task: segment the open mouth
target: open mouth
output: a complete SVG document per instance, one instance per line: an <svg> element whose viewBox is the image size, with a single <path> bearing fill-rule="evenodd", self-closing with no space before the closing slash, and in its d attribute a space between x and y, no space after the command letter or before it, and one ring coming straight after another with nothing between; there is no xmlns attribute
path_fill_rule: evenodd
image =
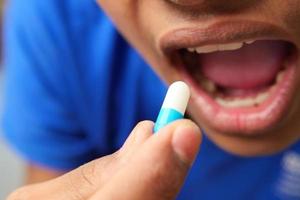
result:
<svg viewBox="0 0 300 200"><path fill-rule="evenodd" d="M220 43L203 45L197 46L193 45L182 48L178 48L169 54L173 64L178 70L182 77L192 88L192 100L201 114L202 118L215 129L223 132L236 133L243 133L247 134L263 132L275 126L286 117L290 108L296 86L296 73L298 57L298 52L296 46L291 42L279 39L262 39L252 40L248 39L240 42Z"/></svg>
<svg viewBox="0 0 300 200"><path fill-rule="evenodd" d="M290 43L282 41L263 40L259 41L251 41L221 45L212 45L196 48L198 47L182 49L178 52L183 64L185 72L189 74L193 82L197 85L220 106L233 110L235 108L240 109L245 108L258 107L266 101L271 96L272 92L280 87L284 81L283 78L288 72L289 65L292 61L294 53L293 47Z"/></svg>

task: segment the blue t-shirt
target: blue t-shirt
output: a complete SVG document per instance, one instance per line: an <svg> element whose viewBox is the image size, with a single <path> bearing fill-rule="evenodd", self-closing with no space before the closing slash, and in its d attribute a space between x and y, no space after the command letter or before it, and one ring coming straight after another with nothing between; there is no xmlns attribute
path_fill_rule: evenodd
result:
<svg viewBox="0 0 300 200"><path fill-rule="evenodd" d="M110 21L97 6L94 0L9 0L8 7L5 17L5 40L6 94L4 122L4 127L7 140L30 162L55 169L70 170L88 161L113 152L120 148L130 132L137 122L146 119L155 120L165 93L166 87L134 49L130 47L118 33ZM270 156L245 158L229 154L220 149L204 137L200 153L178 198L191 200L196 199L206 200L217 199L244 200L251 199L300 199L300 141L284 151Z"/></svg>

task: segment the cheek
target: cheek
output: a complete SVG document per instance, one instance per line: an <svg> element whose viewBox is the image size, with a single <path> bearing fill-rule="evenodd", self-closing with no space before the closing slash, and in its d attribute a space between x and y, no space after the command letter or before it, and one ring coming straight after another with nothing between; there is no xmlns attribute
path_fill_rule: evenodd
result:
<svg viewBox="0 0 300 200"><path fill-rule="evenodd" d="M138 20L138 15L139 11L138 6L138 0L97 0L98 3L102 9L110 18L114 23L120 32L129 40L131 40L131 38L135 38L137 37L137 33L141 32L140 31Z"/></svg>
<svg viewBox="0 0 300 200"><path fill-rule="evenodd" d="M153 68L160 74L162 69L158 66L163 66L167 65L162 58L160 60L160 55L157 51L155 41L156 29L160 28L159 23L155 24L154 22L159 22L158 17L159 15L154 11L158 10L152 7L154 0L113 0L96 0L100 6L107 14L115 24L117 28L131 45L140 53L150 66L154 66Z"/></svg>
<svg viewBox="0 0 300 200"><path fill-rule="evenodd" d="M129 25L133 22L135 18L134 18L136 11L137 0L120 0L116 1L102 0L97 0L98 5L102 8L103 11L109 15L113 22L119 27L126 26L124 25L131 26Z"/></svg>
<svg viewBox="0 0 300 200"><path fill-rule="evenodd" d="M289 31L289 32L293 33L296 41L298 41L298 46L300 46L300 4L300 0L288 0L286 1L282 1L284 2L282 6L281 7L279 12L284 13L280 16L282 16L283 23L287 26L286 27Z"/></svg>
<svg viewBox="0 0 300 200"><path fill-rule="evenodd" d="M98 3L102 9L109 17L112 20L116 27L128 41L136 47L136 44L139 43L137 40L141 40L141 31L139 27L138 21L138 17L137 0L97 0Z"/></svg>

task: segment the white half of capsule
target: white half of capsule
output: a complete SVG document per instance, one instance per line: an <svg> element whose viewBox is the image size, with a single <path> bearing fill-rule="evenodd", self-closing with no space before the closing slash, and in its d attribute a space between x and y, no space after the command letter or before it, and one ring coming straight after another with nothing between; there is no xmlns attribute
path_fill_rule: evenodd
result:
<svg viewBox="0 0 300 200"><path fill-rule="evenodd" d="M177 81L170 85L166 95L163 103L162 108L170 108L180 112L183 116L185 112L189 101L190 95L190 91L189 87L185 82L181 81Z"/></svg>

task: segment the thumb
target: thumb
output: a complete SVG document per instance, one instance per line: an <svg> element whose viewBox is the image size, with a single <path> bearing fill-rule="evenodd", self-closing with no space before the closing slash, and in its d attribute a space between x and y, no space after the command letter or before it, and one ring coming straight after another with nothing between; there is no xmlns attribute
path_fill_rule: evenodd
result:
<svg viewBox="0 0 300 200"><path fill-rule="evenodd" d="M189 120L179 120L162 129L156 134L151 136L140 148L124 168L114 175L109 183L94 195L93 199L125 199L136 200L140 199L151 200L158 200L175 199L194 160L199 149L201 138L200 130L194 123Z"/></svg>

